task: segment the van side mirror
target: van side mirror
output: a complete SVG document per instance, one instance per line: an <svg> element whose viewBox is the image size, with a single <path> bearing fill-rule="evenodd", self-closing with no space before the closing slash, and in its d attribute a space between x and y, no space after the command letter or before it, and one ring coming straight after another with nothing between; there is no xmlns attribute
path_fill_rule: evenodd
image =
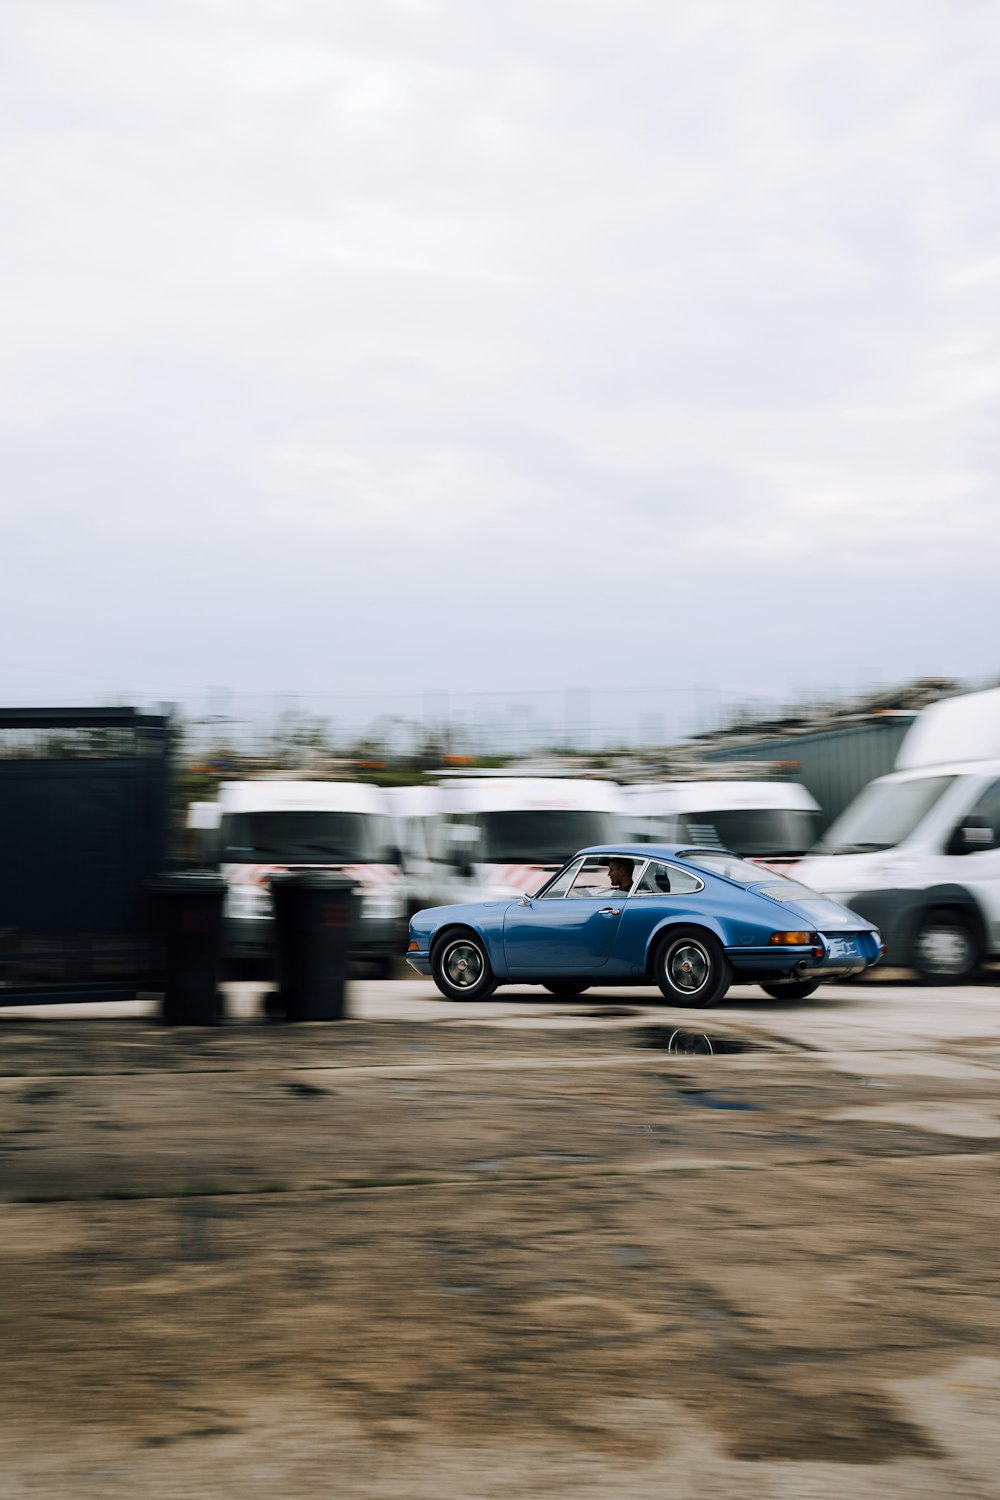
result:
<svg viewBox="0 0 1000 1500"><path fill-rule="evenodd" d="M990 821L978 815L968 815L954 830L946 847L946 854L961 856L992 849L995 845L994 831Z"/></svg>

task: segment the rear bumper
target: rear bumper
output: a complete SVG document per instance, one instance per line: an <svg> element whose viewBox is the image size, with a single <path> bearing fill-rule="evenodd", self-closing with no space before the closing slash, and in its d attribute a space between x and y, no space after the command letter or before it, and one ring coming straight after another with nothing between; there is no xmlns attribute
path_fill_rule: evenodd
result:
<svg viewBox="0 0 1000 1500"><path fill-rule="evenodd" d="M735 973L745 980L756 982L780 979L808 981L850 977L864 972L880 961L882 944L874 934L864 933L858 942L859 954L847 956L837 949L837 937L821 935L820 944L824 950L824 956L818 959L814 948L791 948L780 950L769 948L729 950L727 955Z"/></svg>

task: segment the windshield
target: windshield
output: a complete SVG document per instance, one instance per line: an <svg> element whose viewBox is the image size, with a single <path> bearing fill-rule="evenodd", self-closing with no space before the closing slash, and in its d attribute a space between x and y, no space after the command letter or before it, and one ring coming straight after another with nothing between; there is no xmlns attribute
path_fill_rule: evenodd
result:
<svg viewBox="0 0 1000 1500"><path fill-rule="evenodd" d="M772 870L762 868L734 854L721 851L717 853L711 850L694 849L680 852L677 856L687 863L723 876L740 884L758 886L767 883L772 895L785 884L794 885L791 881L785 882L784 877ZM795 885L794 889L800 891L806 888Z"/></svg>
<svg viewBox="0 0 1000 1500"><path fill-rule="evenodd" d="M614 842L617 831L612 814L574 810L531 810L485 813L481 816L482 840L478 857L485 862L529 861L537 863L565 863L579 848Z"/></svg>
<svg viewBox="0 0 1000 1500"><path fill-rule="evenodd" d="M826 854L844 854L884 850L897 846L910 835L955 779L951 776L933 776L898 782L884 781L870 784L832 825L813 852Z"/></svg>
<svg viewBox="0 0 1000 1500"><path fill-rule="evenodd" d="M803 810L770 808L693 812L678 815L677 839L690 841L700 846L715 847L758 858L804 854L813 844L815 837L814 817L810 811Z"/></svg>
<svg viewBox="0 0 1000 1500"><path fill-rule="evenodd" d="M232 814L222 818L222 857L225 862L368 863L388 862L387 821L373 814L320 811L268 811Z"/></svg>

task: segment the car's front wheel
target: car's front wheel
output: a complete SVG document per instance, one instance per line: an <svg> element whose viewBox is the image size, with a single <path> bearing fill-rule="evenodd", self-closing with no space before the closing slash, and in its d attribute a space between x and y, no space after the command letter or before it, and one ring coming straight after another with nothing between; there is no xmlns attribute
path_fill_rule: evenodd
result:
<svg viewBox="0 0 1000 1500"><path fill-rule="evenodd" d="M568 979L551 979L543 982L543 987L555 996L567 998L575 997L590 988L587 983Z"/></svg>
<svg viewBox="0 0 1000 1500"><path fill-rule="evenodd" d="M661 941L653 961L653 975L664 997L672 1004L700 1008L707 1008L718 1004L726 994L732 979L731 967L719 942L709 933L699 929L677 928L670 931Z"/></svg>
<svg viewBox="0 0 1000 1500"><path fill-rule="evenodd" d="M814 993L819 987L819 981L779 981L768 984L761 984L760 988L770 997L781 1000L802 1000Z"/></svg>
<svg viewBox="0 0 1000 1500"><path fill-rule="evenodd" d="M497 987L497 981L492 970L483 940L472 931L452 931L437 942L432 953L432 971L435 984L444 997L450 1000L478 1001L488 998Z"/></svg>

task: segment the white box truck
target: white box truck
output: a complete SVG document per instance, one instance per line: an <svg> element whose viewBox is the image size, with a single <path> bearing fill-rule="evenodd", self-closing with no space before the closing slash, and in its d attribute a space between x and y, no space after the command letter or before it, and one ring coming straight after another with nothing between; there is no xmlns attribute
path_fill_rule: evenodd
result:
<svg viewBox="0 0 1000 1500"><path fill-rule="evenodd" d="M887 945L885 964L915 968L926 982L941 984L971 980L983 959L1000 955L1000 688L933 703L920 714L900 747L894 772L870 783L829 829L795 874L802 882L852 908L878 926Z"/></svg>

